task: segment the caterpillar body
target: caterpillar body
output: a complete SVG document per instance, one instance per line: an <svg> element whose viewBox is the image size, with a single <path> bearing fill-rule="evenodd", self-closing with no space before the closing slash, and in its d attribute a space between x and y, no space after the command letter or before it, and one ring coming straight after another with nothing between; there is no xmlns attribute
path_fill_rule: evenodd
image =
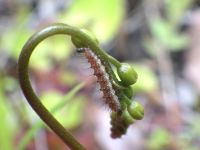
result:
<svg viewBox="0 0 200 150"><path fill-rule="evenodd" d="M88 62L91 66L91 67L94 71L94 75L95 75L100 86L100 90L102 91L103 95L104 103L109 106L109 107L112 111L116 111L120 110L120 105L119 100L114 89L110 80L110 76L109 75L106 71L105 67L104 67L103 63L93 51L88 48L78 48L77 51L79 53L83 53Z"/></svg>
<svg viewBox="0 0 200 150"><path fill-rule="evenodd" d="M115 139L118 138L119 138L126 133L127 129L129 125L124 121L120 113L118 113L115 115L117 116L111 117L111 122L110 120L111 125L111 129L110 127L111 133L111 137Z"/></svg>

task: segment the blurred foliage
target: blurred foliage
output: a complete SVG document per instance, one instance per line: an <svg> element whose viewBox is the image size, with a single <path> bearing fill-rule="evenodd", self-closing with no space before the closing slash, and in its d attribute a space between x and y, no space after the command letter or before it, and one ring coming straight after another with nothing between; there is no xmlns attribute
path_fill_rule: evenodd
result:
<svg viewBox="0 0 200 150"><path fill-rule="evenodd" d="M55 114L56 119L60 122L67 128L73 128L80 124L80 123L82 119L82 113L84 101L86 100L83 95L78 97L72 97L70 94L69 96L71 96L70 99L73 99L73 101L70 101L63 111L58 111L60 112ZM47 109L51 110L56 106L54 105L58 105L58 103L63 103L63 99L65 99L69 100L68 94L65 96L64 97L59 93L55 91L50 91L43 93L43 95L41 97L42 100L44 105L45 105Z"/></svg>
<svg viewBox="0 0 200 150"><path fill-rule="evenodd" d="M159 45L171 51L176 51L183 50L189 44L189 40L186 34L185 33L181 33L180 28L181 23L183 23L183 19L182 17L188 8L191 6L192 2L191 0L184 0L180 2L176 0L167 0L166 2L165 9L165 13L166 17L161 17L161 15L149 16L152 19L149 19L149 25L150 31L152 35L152 38L149 38L145 39L145 43L144 43L150 54L154 55L159 51L157 47Z"/></svg>
<svg viewBox="0 0 200 150"><path fill-rule="evenodd" d="M150 136L147 142L148 147L147 145L147 147L151 150L158 150L165 149L170 142L170 137L169 132L164 129L160 128L157 128Z"/></svg>
<svg viewBox="0 0 200 150"><path fill-rule="evenodd" d="M171 24L175 24L175 25L180 23L182 20L181 21L183 14L184 16L185 11L189 9L188 8L192 5L191 4L194 2L190 0L182 0L180 4L180 1L176 0L166 0L165 3L166 1L166 6L165 6L167 18Z"/></svg>
<svg viewBox="0 0 200 150"><path fill-rule="evenodd" d="M136 92L147 92L156 91L154 90L158 89L158 81L154 72L148 68L148 67L141 64L133 64L133 66L138 75L138 79L136 83L133 86L132 84L132 89Z"/></svg>
<svg viewBox="0 0 200 150"><path fill-rule="evenodd" d="M6 100L6 98L3 92L4 92L3 89L4 91L3 83L4 83L1 79L0 84L0 90L1 88L0 93L0 123L1 121L0 128L0 149L5 150L12 150L13 148L13 144L12 144L14 133L14 128L11 128L14 126L9 126L7 125L12 123L12 117L11 119L12 113L11 108L9 106Z"/></svg>
<svg viewBox="0 0 200 150"><path fill-rule="evenodd" d="M147 149L152 150L172 149L190 150L198 150L198 147L195 145L193 143L195 135L191 135L193 134L193 130L192 133L190 130L189 132L178 136L174 133L172 133L164 128L160 127L158 127L150 134L150 138L149 136L146 144L147 148ZM200 130L198 128L197 132L199 133Z"/></svg>
<svg viewBox="0 0 200 150"><path fill-rule="evenodd" d="M34 68L42 70L48 70L54 66L52 65L54 62L55 61L65 61L67 64L67 61L71 55L72 53L72 48L70 44L69 39L62 35L57 35L53 37L51 37L49 38L44 41L38 45L37 49L36 49L31 57L30 65Z"/></svg>
<svg viewBox="0 0 200 150"><path fill-rule="evenodd" d="M55 91L54 91L43 94L41 97L43 101L43 103L47 108L56 118L62 124L67 128L74 128L78 126L81 123L82 119L82 109L84 100L82 96L77 97L76 95L84 85L85 84L81 83L73 88L73 89L66 94L67 95L61 96L62 95ZM25 149L34 136L40 129L45 127L45 125L43 122L39 121L36 123L28 130L19 144L17 148L17 150L21 150ZM60 111L63 110L64 110L64 112ZM73 102L72 100L73 98ZM64 108L65 106L65 110Z"/></svg>
<svg viewBox="0 0 200 150"><path fill-rule="evenodd" d="M79 26L87 29L93 32L96 36L100 42L100 43L109 41L110 40L115 36L120 25L123 20L125 13L125 2L122 0L100 0L102 1L96 0L87 0L87 2L83 0L75 0L68 10L64 11L60 16L60 17L59 21L68 23L75 26Z"/></svg>
<svg viewBox="0 0 200 150"><path fill-rule="evenodd" d="M22 27L24 26L19 26L17 23L17 27L16 25L15 30L10 30L4 33L3 38L4 36L2 43L3 41L3 45L2 46L6 48L6 49L10 51L11 56L15 58L16 59L17 59L21 50L22 46L30 36L33 33L27 28Z"/></svg>
<svg viewBox="0 0 200 150"><path fill-rule="evenodd" d="M179 50L187 46L188 45L188 41L187 36L184 35L177 31L176 26L171 26L173 25L169 22L165 22L167 21L160 18L154 18L150 23L151 32L152 32L154 39L155 37L158 41L159 42L170 50Z"/></svg>
<svg viewBox="0 0 200 150"><path fill-rule="evenodd" d="M0 123L1 121L0 128L0 149L3 150L14 150L13 141L17 132L16 130L20 127L17 123L17 119L15 115L15 110L12 109L16 107L14 105L9 102L13 101L17 101L17 99L9 99L9 97L7 97L7 93L12 91L12 90L16 88L17 81L10 77L7 77L1 74L0 77Z"/></svg>
<svg viewBox="0 0 200 150"><path fill-rule="evenodd" d="M89 29L97 36L100 42L106 42L114 37L120 24L121 23L125 13L125 9L123 0L109 0L111 1L104 0L100 2L100 4L98 0L89 0L86 2L82 0L74 0L71 5L70 8L60 14L60 17L58 17L57 22L61 22L66 23L71 25ZM72 46L70 40L62 35L62 36L51 37L40 44L34 52L32 56L30 65L34 68L46 69L51 67L52 61L50 58L53 58L57 60L67 60L72 53ZM22 46L30 36L34 30L27 26L28 20L23 18L30 18L30 12L22 7L20 9L17 13L17 17L16 22L14 31L11 25L11 29L4 33L3 37L2 46L9 50L12 56L17 59L21 50Z"/></svg>
<svg viewBox="0 0 200 150"><path fill-rule="evenodd" d="M25 7L19 7L19 8L14 16L14 20L11 20L12 25L9 24L9 26L5 27L5 30L2 35L2 42L0 46L0 50L5 50L9 52L10 56L16 59L17 59L24 44L33 32L31 28L28 27L29 20L28 20L30 16L29 16L31 13L29 9Z"/></svg>

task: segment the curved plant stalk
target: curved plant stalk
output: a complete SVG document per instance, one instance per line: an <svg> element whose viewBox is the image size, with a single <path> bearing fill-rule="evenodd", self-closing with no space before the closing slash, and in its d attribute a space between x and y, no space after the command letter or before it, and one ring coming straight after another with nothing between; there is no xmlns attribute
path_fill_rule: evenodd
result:
<svg viewBox="0 0 200 150"><path fill-rule="evenodd" d="M71 90L65 95L62 98L58 104L57 104L51 109L50 110L51 113L54 114L67 105L70 104L71 101L70 100L74 98L78 91L84 87L84 83L80 83ZM26 133L23 137L19 144L17 146L16 150L24 150L28 144L32 139L34 137L35 133L37 133L40 129L45 127L44 123L41 121L39 121L35 123Z"/></svg>
<svg viewBox="0 0 200 150"><path fill-rule="evenodd" d="M111 123L112 127L111 131L113 131L112 137L117 138L124 134L129 125L133 123L133 119L141 119L144 114L144 110L142 106L137 104L132 105L131 98L133 94L130 86L136 82L137 76L134 70L130 65L125 63L121 63L111 56L109 55L98 46L98 42L83 29L79 29L68 25L59 23L47 27L33 35L26 43L23 48L19 58L18 65L19 81L23 92L27 100L31 106L40 117L72 150L85 150L85 148L65 129L43 105L40 100L34 92L29 79L28 70L28 66L30 57L33 51L40 42L49 37L57 34L61 34L70 35L73 43L77 48L86 47L90 49L98 56L105 68L110 77L111 82L113 85L113 87L117 92L118 99L120 103L120 110L112 112ZM119 81L112 69L110 64L116 67L118 75L120 79ZM121 129L122 126L124 131L116 131Z"/></svg>
<svg viewBox="0 0 200 150"><path fill-rule="evenodd" d="M19 58L18 65L19 81L24 94L29 103L35 111L46 124L73 150L85 150L85 148L59 123L44 106L34 92L31 85L28 74L28 65L30 57L34 49L41 41L50 36L57 34L67 34L73 36L77 35L79 37L90 44L91 45L96 49L96 46L93 41L90 40L90 39L86 41L84 37L83 39L84 34L81 34L81 33L77 28L71 27L67 25L61 24L57 24L50 26L39 32L33 35L28 41L23 48ZM86 39L88 38L87 36Z"/></svg>

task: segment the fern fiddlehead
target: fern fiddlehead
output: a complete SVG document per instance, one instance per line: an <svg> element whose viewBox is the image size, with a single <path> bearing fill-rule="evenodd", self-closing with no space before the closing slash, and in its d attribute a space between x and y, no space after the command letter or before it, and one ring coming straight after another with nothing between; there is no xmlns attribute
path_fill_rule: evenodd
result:
<svg viewBox="0 0 200 150"><path fill-rule="evenodd" d="M112 126L111 131L111 135L114 139L122 136L126 131L129 125L133 123L135 119L136 120L142 119L144 114L144 110L141 104L136 102L132 102L131 98L133 94L132 90L130 86L136 82L137 75L133 68L129 64L125 63L121 63L101 49L98 45L96 38L90 34L87 30L83 29L79 29L68 25L59 23L51 25L36 33L28 40L22 49L21 53L19 57L18 66L19 81L23 92L27 100L31 106L34 110L40 117L71 149L76 150L85 150L85 148L64 128L44 106L40 101L33 89L30 82L28 72L28 66L31 55L33 51L40 42L51 36L58 34L63 34L71 36L72 42L80 51L82 47L82 52L88 52L87 56L94 64L94 67L96 67L96 73L93 75L99 76L99 83L102 83L102 89L106 92L107 89L105 90L107 83L103 82L103 81L107 80L114 92L114 96L116 96L119 107L115 110L112 106L112 102L108 106L112 110L111 117L111 124ZM111 66L112 65L117 69L118 79ZM103 66L104 70L98 71L98 65ZM110 99L109 92L105 95L109 101ZM103 71L108 75L104 79ZM101 63L96 63L93 62L97 60ZM95 58L90 58L93 56Z"/></svg>

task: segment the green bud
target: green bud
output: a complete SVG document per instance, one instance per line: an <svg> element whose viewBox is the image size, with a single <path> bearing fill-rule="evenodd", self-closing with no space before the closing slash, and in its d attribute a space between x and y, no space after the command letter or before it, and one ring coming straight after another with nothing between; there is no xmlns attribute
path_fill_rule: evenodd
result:
<svg viewBox="0 0 200 150"><path fill-rule="evenodd" d="M118 76L119 76L121 80L123 85L127 86L131 85L135 83L137 79L137 74L131 65L127 63L121 63L121 66L118 68L117 69Z"/></svg>
<svg viewBox="0 0 200 150"><path fill-rule="evenodd" d="M133 119L131 115L130 117L129 111L128 113L127 109L125 109L122 114L122 116L121 116L126 125L130 125L130 124L134 123L134 119Z"/></svg>
<svg viewBox="0 0 200 150"><path fill-rule="evenodd" d="M133 91L131 86L129 86L125 89L123 89L123 91L127 97L131 99L133 95Z"/></svg>
<svg viewBox="0 0 200 150"><path fill-rule="evenodd" d="M138 102L132 102L132 104L128 106L128 111L131 116L135 119L137 120L141 120L144 116L144 107Z"/></svg>

